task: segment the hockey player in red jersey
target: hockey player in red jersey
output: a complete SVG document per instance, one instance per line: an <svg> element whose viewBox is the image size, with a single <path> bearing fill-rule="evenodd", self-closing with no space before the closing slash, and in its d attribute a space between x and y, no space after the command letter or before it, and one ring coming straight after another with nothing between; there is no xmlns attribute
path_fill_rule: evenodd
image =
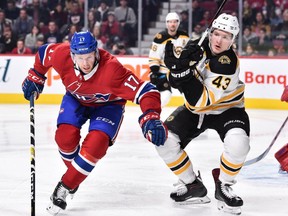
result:
<svg viewBox="0 0 288 216"><path fill-rule="evenodd" d="M280 149L276 152L274 156L278 161L280 164L280 168L279 172L284 172L288 173L288 143L287 143ZM281 101L286 102L288 102L288 84L284 89L282 94L281 97Z"/></svg>
<svg viewBox="0 0 288 216"><path fill-rule="evenodd" d="M284 89L281 97L281 101L288 102L288 84Z"/></svg>
<svg viewBox="0 0 288 216"><path fill-rule="evenodd" d="M170 70L168 78L171 86L180 90L185 98L185 104L179 107L166 119L165 123L168 129L168 137L164 145L155 148L168 167L179 179L177 186L174 191L170 194L170 198L177 202L207 203L211 201L207 196L207 190L199 174L198 175L194 172L192 163L184 148L189 144L193 142L193 139L208 129L212 129L216 131L224 145L224 149L220 157L219 165L218 169L213 170L213 174L215 181L215 197L218 201L218 208L227 212L235 214L240 214L243 200L233 192L232 187L236 182L236 178L242 167L250 149L249 140L250 127L249 118L245 110L244 103L244 91L245 85L239 78L240 69L238 57L233 50L232 46L239 32L239 26L237 17L224 13L213 21L207 37L199 47L199 41L189 41L181 53L179 58L175 57L173 49L173 44L168 42L165 48L165 64Z"/></svg>
<svg viewBox="0 0 288 216"><path fill-rule="evenodd" d="M43 89L46 77L45 74L51 66L60 76L63 84L66 88L66 93L63 97L57 121L57 129L55 135L55 140L58 146L59 152L67 168L67 170L62 177L50 198L51 202L47 208L48 212L55 215L62 209L64 210L67 206L66 197L75 193L80 185L86 178L93 169L99 160L104 157L109 146L113 146L122 122L126 101L128 100L140 105L143 114L139 117L139 121L144 137L156 145L163 145L167 137L167 133L166 128L160 119L161 108L160 95L155 86L147 82L142 81L129 70L124 67L117 59L106 51L102 49L97 49L97 42L90 32L80 32L73 35L70 45L66 43L56 44L46 44L40 47L35 57L34 67L29 70L27 78L23 81L22 88L25 97L28 101L35 93L37 99ZM89 120L89 131L82 143L80 143L80 128Z"/></svg>

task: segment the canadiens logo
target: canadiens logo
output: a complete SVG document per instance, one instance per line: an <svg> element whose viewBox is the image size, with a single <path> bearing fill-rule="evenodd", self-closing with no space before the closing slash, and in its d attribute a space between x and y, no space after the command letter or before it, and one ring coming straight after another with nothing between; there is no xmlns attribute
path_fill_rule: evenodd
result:
<svg viewBox="0 0 288 216"><path fill-rule="evenodd" d="M230 58L226 55L221 56L218 60L218 62L220 62L222 64L230 64L231 62Z"/></svg>
<svg viewBox="0 0 288 216"><path fill-rule="evenodd" d="M82 94L75 92L70 92L72 95L80 101L84 103L98 103L105 102L109 101L111 95L109 94L103 94L99 93L91 94Z"/></svg>

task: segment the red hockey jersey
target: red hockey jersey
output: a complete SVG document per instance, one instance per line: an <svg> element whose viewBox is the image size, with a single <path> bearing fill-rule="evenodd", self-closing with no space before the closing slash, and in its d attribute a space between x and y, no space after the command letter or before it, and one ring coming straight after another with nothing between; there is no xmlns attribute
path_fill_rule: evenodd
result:
<svg viewBox="0 0 288 216"><path fill-rule="evenodd" d="M97 106L109 103L125 104L127 100L129 100L141 106L141 110L144 112L150 109L159 113L161 112L160 95L155 86L147 82L140 80L137 76L127 69L112 55L108 52L102 49L99 49L100 60L97 66L88 74L83 75L80 71L76 69L71 57L70 51L70 47L68 43L63 43L61 44L46 44L41 47L35 57L34 69L44 75L50 67L53 67L60 76L63 83L67 91L73 95L81 104L88 106Z"/></svg>

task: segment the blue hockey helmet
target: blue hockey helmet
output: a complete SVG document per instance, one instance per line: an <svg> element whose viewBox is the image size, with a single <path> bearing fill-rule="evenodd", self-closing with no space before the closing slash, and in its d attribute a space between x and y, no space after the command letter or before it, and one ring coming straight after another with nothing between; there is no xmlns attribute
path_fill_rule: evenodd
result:
<svg viewBox="0 0 288 216"><path fill-rule="evenodd" d="M75 32L71 40L70 45L71 52L74 54L86 54L95 51L97 52L97 41L90 32L86 31L87 32Z"/></svg>

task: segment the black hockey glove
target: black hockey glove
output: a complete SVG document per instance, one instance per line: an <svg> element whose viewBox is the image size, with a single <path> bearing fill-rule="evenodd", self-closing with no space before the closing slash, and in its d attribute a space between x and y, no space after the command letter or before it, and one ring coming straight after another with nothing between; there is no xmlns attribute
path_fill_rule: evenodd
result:
<svg viewBox="0 0 288 216"><path fill-rule="evenodd" d="M151 71L150 74L150 82L155 85L158 90L158 91L162 92L160 91L171 90L170 85L167 79L166 74L161 73L159 72Z"/></svg>
<svg viewBox="0 0 288 216"><path fill-rule="evenodd" d="M193 77L193 70L201 59L202 59L203 55L203 51L199 45L190 43L188 42L187 44L182 51L180 57L176 58L173 51L173 45L171 41L168 41L165 47L165 56L164 61L166 66L169 68L170 72L170 76L173 80L174 83L177 83L188 80L192 75Z"/></svg>

